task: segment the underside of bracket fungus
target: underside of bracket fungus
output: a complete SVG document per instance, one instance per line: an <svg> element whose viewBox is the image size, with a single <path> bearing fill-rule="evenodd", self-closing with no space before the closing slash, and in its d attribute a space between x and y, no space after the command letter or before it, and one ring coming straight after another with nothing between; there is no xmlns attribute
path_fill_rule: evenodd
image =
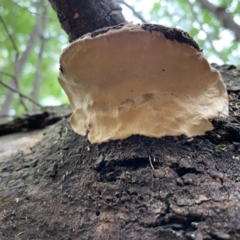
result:
<svg viewBox="0 0 240 240"><path fill-rule="evenodd" d="M208 119L220 116L228 116L228 104L226 88L219 73L211 67L203 56L200 48L188 34L178 29L173 29L158 25L136 25L128 24L102 29L86 35L72 43L63 52L60 59L60 66L59 82L67 94L73 110L71 121L72 127L78 134L87 135L91 143L99 143L114 139L123 139L135 134L145 135L150 137L175 136L183 134L189 137L203 134L207 131L214 129Z"/></svg>

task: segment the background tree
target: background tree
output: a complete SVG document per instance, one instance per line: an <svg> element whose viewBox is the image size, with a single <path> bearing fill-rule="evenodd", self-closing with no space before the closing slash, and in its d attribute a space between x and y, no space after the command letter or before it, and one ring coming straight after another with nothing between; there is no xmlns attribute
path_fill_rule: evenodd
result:
<svg viewBox="0 0 240 240"><path fill-rule="evenodd" d="M56 80L58 65L58 60L59 54L62 50L63 46L67 44L67 39L60 27L57 18L48 1L44 0L38 0L36 1L22 1L20 6L18 2L10 1L4 1L0 7L0 23L1 39L0 44L1 50L0 69L0 80L14 88L44 105L46 101L50 100L50 104L63 102L67 102L58 85ZM3 86L0 89L0 95L1 115L9 115L20 114L29 110L35 109L37 105L23 98L19 99L18 94ZM19 104L19 101L26 103L24 104Z"/></svg>

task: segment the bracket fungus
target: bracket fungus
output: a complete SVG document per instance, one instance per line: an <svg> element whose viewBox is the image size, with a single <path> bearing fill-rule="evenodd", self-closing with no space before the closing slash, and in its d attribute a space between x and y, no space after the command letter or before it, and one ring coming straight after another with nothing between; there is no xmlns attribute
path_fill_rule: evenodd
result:
<svg viewBox="0 0 240 240"><path fill-rule="evenodd" d="M128 23L102 29L89 33L72 43L63 52L60 59L61 70L59 74L59 81L68 96L73 112L71 119L71 124L75 132L82 135L87 135L91 143L99 143L115 139L123 139L135 134L145 135L151 137L175 136L183 134L189 137L203 134L213 129L209 119L219 116L228 116L228 102L226 88L218 71L212 68L204 57L201 50L195 41L186 33L178 29L149 24L139 25Z"/></svg>

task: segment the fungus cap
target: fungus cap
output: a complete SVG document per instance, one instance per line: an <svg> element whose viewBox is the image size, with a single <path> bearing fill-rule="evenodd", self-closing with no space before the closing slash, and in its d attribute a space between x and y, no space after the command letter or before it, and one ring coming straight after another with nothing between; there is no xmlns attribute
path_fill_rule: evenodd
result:
<svg viewBox="0 0 240 240"><path fill-rule="evenodd" d="M126 24L103 29L86 35L72 43L63 51L60 60L61 70L59 74L59 82L69 98L73 113L71 117L71 124L75 132L82 135L88 135L89 140L93 143L99 143L114 139L124 139L134 134L138 134L152 137L173 136L184 134L189 137L203 134L214 128L208 119L220 116L228 116L228 102L226 88L219 73L209 65L198 46L188 34L178 29L173 29L158 25L142 25Z"/></svg>

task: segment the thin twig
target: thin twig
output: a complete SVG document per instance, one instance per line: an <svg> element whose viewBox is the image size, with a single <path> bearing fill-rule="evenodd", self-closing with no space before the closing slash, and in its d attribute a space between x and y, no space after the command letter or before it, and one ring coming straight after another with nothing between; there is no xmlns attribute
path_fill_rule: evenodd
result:
<svg viewBox="0 0 240 240"><path fill-rule="evenodd" d="M18 90L9 85L5 83L0 79L0 84L1 84L12 91L18 93L19 96L24 98L30 101L41 108L43 108L40 104L30 97L22 93Z"/></svg>
<svg viewBox="0 0 240 240"><path fill-rule="evenodd" d="M155 170L155 168L154 168L152 163L151 156L149 154L149 159L150 165L153 170Z"/></svg>
<svg viewBox="0 0 240 240"><path fill-rule="evenodd" d="M133 7L127 3L123 0L118 0L117 3L125 5L125 6L131 10L134 15L142 21L142 23L147 23L147 22L142 16L142 15L135 10L134 7Z"/></svg>
<svg viewBox="0 0 240 240"><path fill-rule="evenodd" d="M12 0L10 0L13 4L22 9L30 13L30 14L39 16L47 19L50 20L57 22L58 22L58 20L50 17L39 14L40 13L30 11L28 8L24 7L23 7L17 3Z"/></svg>
<svg viewBox="0 0 240 240"><path fill-rule="evenodd" d="M19 54L19 52L16 44L12 35L8 29L7 25L4 20L2 16L0 14L0 20L3 26L5 31L6 31L7 34L10 39L10 41L11 41L14 48L17 53L18 56Z"/></svg>
<svg viewBox="0 0 240 240"><path fill-rule="evenodd" d="M188 0L187 3L189 6L191 12L195 20L199 25L201 30L206 34L206 38L209 43L211 46L214 53L224 62L224 60L220 53L217 51L212 41L209 36L209 33L205 31L205 29L203 27L203 23L201 23L197 16L199 15L195 12L191 2Z"/></svg>
<svg viewBox="0 0 240 240"><path fill-rule="evenodd" d="M1 74L11 77L9 78L14 78L16 77L12 74L4 71L0 71L0 75Z"/></svg>
<svg viewBox="0 0 240 240"><path fill-rule="evenodd" d="M16 91L20 91L19 90L18 82L15 76L6 72L2 71L4 72L0 71L0 75L1 74L8 76L12 78L14 82L16 87ZM27 112L29 111L24 101L22 96L19 95L20 102L22 105L25 111Z"/></svg>

